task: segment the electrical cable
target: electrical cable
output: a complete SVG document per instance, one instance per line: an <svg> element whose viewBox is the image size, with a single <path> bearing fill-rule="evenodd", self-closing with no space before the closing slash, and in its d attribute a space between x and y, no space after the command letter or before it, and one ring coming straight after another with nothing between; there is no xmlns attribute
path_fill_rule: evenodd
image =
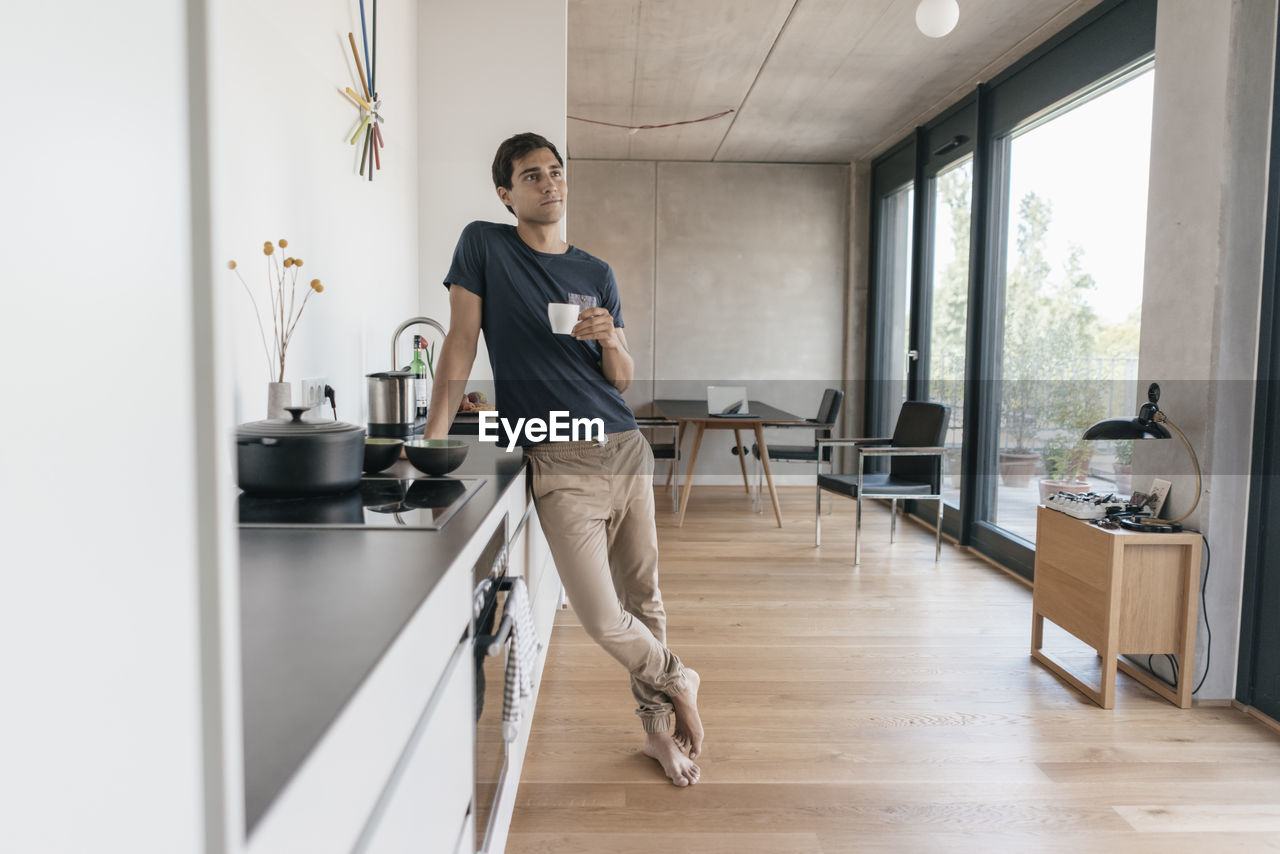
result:
<svg viewBox="0 0 1280 854"><path fill-rule="evenodd" d="M1167 679L1155 670L1153 662L1155 653L1148 655L1146 667L1147 672L1152 676L1160 680L1172 689L1176 689L1178 680L1178 666L1176 654L1164 654L1163 655L1171 669L1172 675L1172 679Z"/></svg>
<svg viewBox="0 0 1280 854"><path fill-rule="evenodd" d="M658 124L632 125L603 121L570 115L565 116L569 119L589 123L624 129L634 132L640 130L657 129L704 122L720 118L735 112L735 109L727 109L718 113L695 119Z"/></svg>
<svg viewBox="0 0 1280 854"><path fill-rule="evenodd" d="M1204 673L1192 693L1194 694L1198 692L1206 679L1211 661L1211 654L1212 634L1209 622L1205 595L1207 587L1207 581L1211 564L1211 550L1206 536L1201 532L1205 553L1205 568L1202 574L1202 582L1200 594L1200 601L1203 609L1207 636L1205 660L1206 664Z"/></svg>

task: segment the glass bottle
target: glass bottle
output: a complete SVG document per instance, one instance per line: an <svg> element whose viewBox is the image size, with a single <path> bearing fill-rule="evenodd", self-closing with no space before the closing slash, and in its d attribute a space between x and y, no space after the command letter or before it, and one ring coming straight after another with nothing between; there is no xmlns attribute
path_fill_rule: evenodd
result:
<svg viewBox="0 0 1280 854"><path fill-rule="evenodd" d="M417 418L422 419L426 416L430 401L430 388L427 365L423 357L425 342L422 335L414 335L413 357L409 367L410 372L413 378L413 387L415 398L415 411Z"/></svg>

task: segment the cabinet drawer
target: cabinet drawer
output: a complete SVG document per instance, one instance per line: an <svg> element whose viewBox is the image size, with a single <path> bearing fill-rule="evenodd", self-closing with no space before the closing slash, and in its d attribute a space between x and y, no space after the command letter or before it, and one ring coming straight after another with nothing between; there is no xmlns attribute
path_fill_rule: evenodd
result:
<svg viewBox="0 0 1280 854"><path fill-rule="evenodd" d="M473 798L474 678L470 637L456 649L443 680L424 712L371 817L370 823L354 851L370 854L403 854L452 850L465 831Z"/></svg>

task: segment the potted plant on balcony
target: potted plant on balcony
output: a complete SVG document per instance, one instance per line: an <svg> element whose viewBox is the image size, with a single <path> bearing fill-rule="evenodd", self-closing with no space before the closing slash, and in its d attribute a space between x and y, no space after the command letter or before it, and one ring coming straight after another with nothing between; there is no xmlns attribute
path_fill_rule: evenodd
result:
<svg viewBox="0 0 1280 854"><path fill-rule="evenodd" d="M1034 396L1036 392L1035 380L1018 379L1003 382L1002 395L1002 434L1011 437L1011 444L999 451L999 471L1002 483L1010 487L1027 487L1040 464L1040 456L1030 445L1038 428L1036 413L1040 411Z"/></svg>
<svg viewBox="0 0 1280 854"><path fill-rule="evenodd" d="M1093 444L1065 434L1057 434L1045 444L1044 458L1048 477L1039 481L1040 502L1045 503L1049 497L1059 492L1079 494L1091 491L1091 485L1087 479L1094 450Z"/></svg>
<svg viewBox="0 0 1280 854"><path fill-rule="evenodd" d="M1038 471L1042 471L1041 456L1033 445L1041 425L1041 417L1044 407L1042 384L1030 378L1033 374L1034 357L1024 352L1024 365L1016 365L1016 373L1029 379L1010 379L1001 384L1001 434L1010 441L1000 452L1000 481L1008 487L1026 487Z"/></svg>

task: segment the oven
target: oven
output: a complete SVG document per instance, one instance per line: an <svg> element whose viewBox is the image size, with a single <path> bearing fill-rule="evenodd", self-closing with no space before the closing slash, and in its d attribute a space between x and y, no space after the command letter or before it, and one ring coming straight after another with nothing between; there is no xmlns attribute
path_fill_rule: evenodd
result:
<svg viewBox="0 0 1280 854"><path fill-rule="evenodd" d="M495 805L502 791L507 765L507 746L502 733L503 701L507 652L510 647L511 618L505 615L506 600L511 581L507 574L508 563L507 532L508 519L504 517L475 566L473 653L475 664L475 796L474 809L477 852L487 852L496 810Z"/></svg>

